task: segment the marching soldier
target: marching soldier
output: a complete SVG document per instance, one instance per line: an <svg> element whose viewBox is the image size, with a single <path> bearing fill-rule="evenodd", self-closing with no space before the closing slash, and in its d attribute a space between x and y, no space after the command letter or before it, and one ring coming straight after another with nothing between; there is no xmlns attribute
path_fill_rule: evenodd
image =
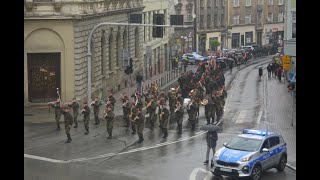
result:
<svg viewBox="0 0 320 180"><path fill-rule="evenodd" d="M191 130L195 130L196 116L197 116L198 108L198 104L196 103L194 98L191 99L191 104L189 105L190 113L190 120L189 118L192 127Z"/></svg>
<svg viewBox="0 0 320 180"><path fill-rule="evenodd" d="M168 98L164 91L160 91L162 92L160 93L158 99L163 98L164 100L165 105L166 103Z"/></svg>
<svg viewBox="0 0 320 180"><path fill-rule="evenodd" d="M134 120L137 115L137 109L138 109L135 105L134 103L131 108L131 112L129 114L129 119L131 122L132 133L130 134L136 134L136 126L134 122Z"/></svg>
<svg viewBox="0 0 320 180"><path fill-rule="evenodd" d="M129 99L127 95L125 93L122 99L123 105L122 103L123 113L123 119L125 120L126 126L127 127L131 126L130 125L129 117L129 113L131 109L131 102L130 104Z"/></svg>
<svg viewBox="0 0 320 180"><path fill-rule="evenodd" d="M164 134L162 138L167 138L168 136L168 132L167 128L169 119L169 111L164 103L166 102L162 101L161 104L159 114L160 112L160 116L159 119L162 129L163 134Z"/></svg>
<svg viewBox="0 0 320 180"><path fill-rule="evenodd" d="M59 123L62 111L59 97L57 100L58 101L50 102L49 101L48 105L55 109L55 117L57 128L56 130L59 131L60 129L60 121Z"/></svg>
<svg viewBox="0 0 320 180"><path fill-rule="evenodd" d="M183 115L184 111L183 107L179 101L177 101L176 104L176 108L174 112L176 121L177 121L178 129L178 134L182 134L182 129Z"/></svg>
<svg viewBox="0 0 320 180"><path fill-rule="evenodd" d="M174 113L174 109L176 102L176 96L174 90L176 89L172 88L171 88L168 93L169 105L170 110L170 114L173 115Z"/></svg>
<svg viewBox="0 0 320 180"><path fill-rule="evenodd" d="M80 106L78 102L77 102L75 97L74 97L72 102L73 103L69 104L69 108L70 106L73 110L73 114L75 126L73 127L75 128L79 127L78 126L77 118L79 114L79 108Z"/></svg>
<svg viewBox="0 0 320 180"><path fill-rule="evenodd" d="M137 115L134 120L135 125L136 123L138 135L139 137L139 141L136 143L142 143L144 141L143 134L144 125L145 117L142 113L142 110L138 108L137 111Z"/></svg>
<svg viewBox="0 0 320 180"><path fill-rule="evenodd" d="M143 101L141 97L140 93L136 93L136 97L134 105L138 108L142 109L143 107Z"/></svg>
<svg viewBox="0 0 320 180"><path fill-rule="evenodd" d="M112 105L108 105L107 104L106 109L104 112L104 117L106 120L107 131L109 135L107 138L109 139L113 138L112 137L113 121L115 116L114 111L113 113L112 108L113 110Z"/></svg>
<svg viewBox="0 0 320 180"><path fill-rule="evenodd" d="M215 113L214 109L214 105L211 95L207 95L207 97L204 101L203 105L205 106L205 114L207 122L207 125L210 124L210 121L213 116L212 124L214 121L214 116L213 114Z"/></svg>
<svg viewBox="0 0 320 180"><path fill-rule="evenodd" d="M73 118L70 112L70 110L68 104L64 104L62 109L62 113L64 116L65 131L68 139L67 140L65 143L70 143L72 141L70 133L70 130L73 123Z"/></svg>
<svg viewBox="0 0 320 180"><path fill-rule="evenodd" d="M150 130L153 130L154 128L154 124L156 120L156 116L155 111L156 113L157 104L156 104L154 96L151 96L149 103L148 103L146 108L147 112L148 113L149 113L150 126Z"/></svg>
<svg viewBox="0 0 320 180"><path fill-rule="evenodd" d="M107 102L108 105L110 103L112 106L112 111L114 111L114 106L116 102L115 98L113 96L113 90L110 90L109 93L108 97L106 102Z"/></svg>
<svg viewBox="0 0 320 180"><path fill-rule="evenodd" d="M216 107L217 122L219 122L221 119L223 115L225 103L225 101L227 97L227 93L223 87L223 89L221 95L218 96L217 99L219 102L219 106Z"/></svg>
<svg viewBox="0 0 320 180"><path fill-rule="evenodd" d="M100 123L99 116L100 107L102 104L101 100L100 102L98 98L99 97L95 97L95 101L91 103L91 107L92 106L94 107L93 111L94 111L95 124L93 125L98 125Z"/></svg>
<svg viewBox="0 0 320 180"><path fill-rule="evenodd" d="M88 135L89 133L89 127L90 115L91 111L90 113L90 108L88 106L87 102L84 102L84 103L83 107L84 106L81 112L81 114L83 114L84 121L84 125L86 132L83 134Z"/></svg>

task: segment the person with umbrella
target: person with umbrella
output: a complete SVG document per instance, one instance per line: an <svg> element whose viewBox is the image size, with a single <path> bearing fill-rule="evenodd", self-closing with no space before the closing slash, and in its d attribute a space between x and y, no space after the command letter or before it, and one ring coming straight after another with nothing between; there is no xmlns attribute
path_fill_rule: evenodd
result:
<svg viewBox="0 0 320 180"><path fill-rule="evenodd" d="M204 163L206 165L207 165L209 161L209 157L210 151L212 148L213 156L214 156L216 150L216 146L218 138L218 136L217 131L208 131L206 135L207 147L206 155L206 159ZM211 161L211 165L213 165L212 160Z"/></svg>

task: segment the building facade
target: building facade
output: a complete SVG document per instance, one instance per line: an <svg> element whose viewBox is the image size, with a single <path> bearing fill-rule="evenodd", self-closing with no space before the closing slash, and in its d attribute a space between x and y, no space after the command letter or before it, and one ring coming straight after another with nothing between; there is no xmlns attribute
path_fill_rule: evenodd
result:
<svg viewBox="0 0 320 180"><path fill-rule="evenodd" d="M291 58L290 71L291 73L295 73L296 71L296 0L286 0L285 20L284 24L285 28L284 45L284 54L290 56Z"/></svg>
<svg viewBox="0 0 320 180"><path fill-rule="evenodd" d="M24 6L24 47L25 51L24 60L24 103L42 103L54 100L58 97L55 89L59 88L62 101L70 101L74 96L84 102L87 97L87 88L88 68L86 58L88 37L92 29L98 24L102 22L107 22L128 23L130 13L137 13L141 14L144 8L142 0L130 0L108 1L98 0L94 1L74 0L64 0L56 1L48 0L44 1L26 0ZM94 32L91 43L91 65L92 97L97 96L104 97L107 90L113 89L115 92L128 86L128 77L124 72L122 65L122 49L128 49L129 53L129 57L133 58L134 62L135 71L143 67L143 28L135 26L111 25L98 27Z"/></svg>
<svg viewBox="0 0 320 180"><path fill-rule="evenodd" d="M169 50L169 44L168 46L169 38L170 28L164 26L163 38L153 38L152 33L153 27L148 26L143 27L143 65L138 71L143 72L144 79L148 79L170 69ZM170 18L168 10L168 0L161 0L157 1L151 0L143 0L143 4L145 7L143 11L143 24L153 24L153 16L156 14L164 14L164 24L170 24Z"/></svg>
<svg viewBox="0 0 320 180"><path fill-rule="evenodd" d="M240 46L244 46L250 43L256 43L261 45L265 45L275 43L282 43L278 41L282 41L284 36L284 5L284 0L228 0L228 26L231 27L229 30L230 37L228 37L228 48L236 48Z"/></svg>
<svg viewBox="0 0 320 180"><path fill-rule="evenodd" d="M210 46L210 40L217 40L221 45L216 48L220 49L226 46L226 34L227 26L226 22L227 18L227 0L198 0L197 3L197 11L196 15L197 19L197 32L198 52L201 54L206 54L207 51L217 50Z"/></svg>

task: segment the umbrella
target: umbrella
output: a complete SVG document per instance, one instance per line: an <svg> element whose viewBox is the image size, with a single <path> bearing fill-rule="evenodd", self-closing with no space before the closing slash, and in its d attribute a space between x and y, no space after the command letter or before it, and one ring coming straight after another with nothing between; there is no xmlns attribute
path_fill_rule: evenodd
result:
<svg viewBox="0 0 320 180"><path fill-rule="evenodd" d="M219 64L220 67L224 69L227 67L227 63L223 60L219 60L215 63Z"/></svg>
<svg viewBox="0 0 320 180"><path fill-rule="evenodd" d="M212 131L218 131L222 129L220 127L213 124L209 124L201 126L200 130L201 128L201 130Z"/></svg>

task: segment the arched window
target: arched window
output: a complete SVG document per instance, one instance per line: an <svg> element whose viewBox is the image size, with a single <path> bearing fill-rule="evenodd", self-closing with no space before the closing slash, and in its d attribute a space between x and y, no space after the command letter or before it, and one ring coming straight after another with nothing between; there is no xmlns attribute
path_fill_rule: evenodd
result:
<svg viewBox="0 0 320 180"><path fill-rule="evenodd" d="M105 39L104 32L102 32L101 43L101 74L104 75L105 75L106 65L106 44Z"/></svg>

